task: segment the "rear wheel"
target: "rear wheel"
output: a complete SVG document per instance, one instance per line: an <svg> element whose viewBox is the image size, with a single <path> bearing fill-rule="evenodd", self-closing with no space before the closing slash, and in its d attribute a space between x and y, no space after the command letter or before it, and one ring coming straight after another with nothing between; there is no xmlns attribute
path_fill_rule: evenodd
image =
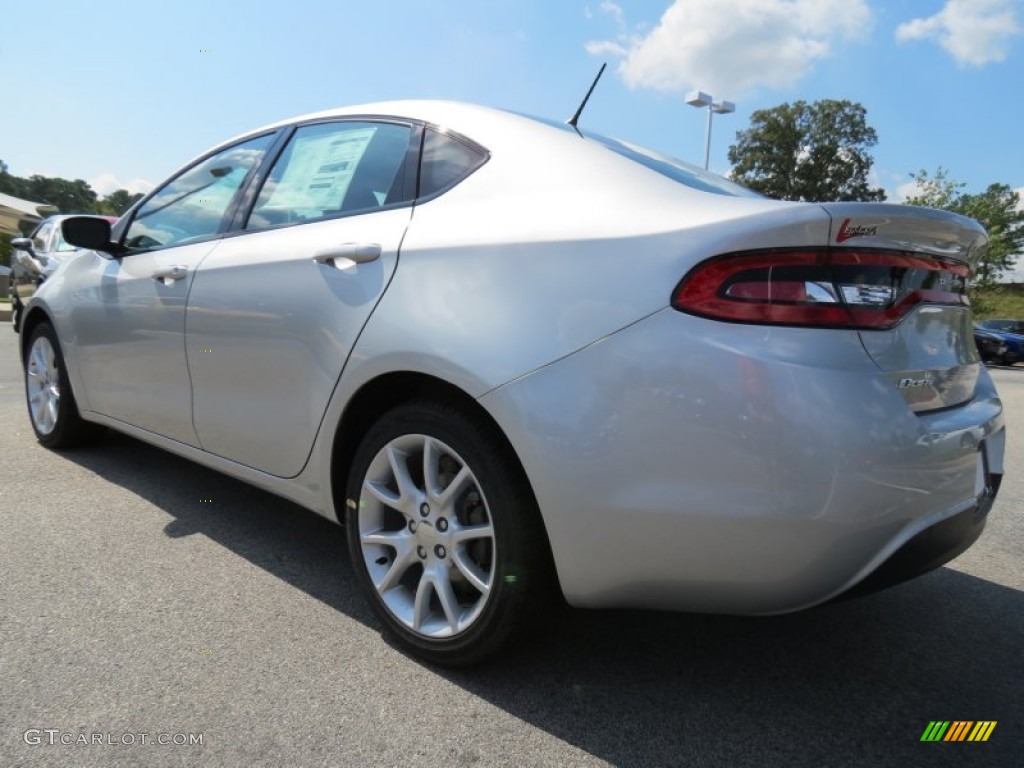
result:
<svg viewBox="0 0 1024 768"><path fill-rule="evenodd" d="M529 627L531 619L544 610L552 588L547 543L536 504L517 460L486 425L449 406L430 402L416 402L400 406L385 415L367 434L355 456L348 486L346 516L349 546L355 570L372 607L402 647L432 662L454 666L473 664L496 653Z"/></svg>
<svg viewBox="0 0 1024 768"><path fill-rule="evenodd" d="M55 449L71 447L81 444L94 436L99 428L81 419L71 389L59 344L55 332L49 324L41 323L33 329L28 345L24 362L26 395L30 421L38 441L47 447Z"/></svg>

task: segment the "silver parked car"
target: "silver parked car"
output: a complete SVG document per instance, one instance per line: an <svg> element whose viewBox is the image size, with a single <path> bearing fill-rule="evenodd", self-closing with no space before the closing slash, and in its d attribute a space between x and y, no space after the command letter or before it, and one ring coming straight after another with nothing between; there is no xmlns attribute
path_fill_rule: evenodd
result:
<svg viewBox="0 0 1024 768"><path fill-rule="evenodd" d="M14 330L18 329L25 305L37 289L56 269L64 258L75 251L76 247L66 242L61 229L61 224L70 215L54 215L40 222L28 237L14 238L11 242L12 250L9 276L9 293L12 303ZM115 217L101 217L110 222L116 221Z"/></svg>
<svg viewBox="0 0 1024 768"><path fill-rule="evenodd" d="M63 222L68 241L89 249L66 261L30 301L21 341L31 424L42 444L62 449L104 424L261 487L346 524L355 571L381 621L407 649L437 663L468 664L493 654L542 618L552 591L576 606L675 609L757 615L794 611L908 578L950 560L979 537L1003 472L1004 434L1001 403L974 344L964 281L987 237L978 223L956 215L900 205L777 202L642 147L511 113L448 102L397 102L341 109L281 122L228 141L188 164L116 223L74 218Z"/></svg>

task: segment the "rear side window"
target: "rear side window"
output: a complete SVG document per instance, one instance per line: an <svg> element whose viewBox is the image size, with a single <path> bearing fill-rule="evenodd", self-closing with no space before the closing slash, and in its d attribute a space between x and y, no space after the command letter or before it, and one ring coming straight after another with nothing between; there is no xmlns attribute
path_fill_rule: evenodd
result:
<svg viewBox="0 0 1024 768"><path fill-rule="evenodd" d="M486 162L487 156L484 151L452 136L428 128L424 135L424 140L418 197L423 198L437 194L457 184Z"/></svg>

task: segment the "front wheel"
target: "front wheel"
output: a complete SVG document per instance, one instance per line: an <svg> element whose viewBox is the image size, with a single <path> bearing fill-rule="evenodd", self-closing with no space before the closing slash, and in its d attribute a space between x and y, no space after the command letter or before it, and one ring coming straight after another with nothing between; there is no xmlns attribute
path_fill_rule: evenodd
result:
<svg viewBox="0 0 1024 768"><path fill-rule="evenodd" d="M38 441L46 447L56 449L72 447L92 438L99 428L81 419L71 389L64 361L56 335L51 326L44 322L35 326L30 337L24 362L26 396L30 420Z"/></svg>
<svg viewBox="0 0 1024 768"><path fill-rule="evenodd" d="M364 438L354 459L345 504L349 547L357 577L375 611L402 647L429 661L452 666L474 664L496 653L529 628L532 619L544 611L552 585L549 550L537 507L522 471L508 447L483 422L449 406L430 402L404 404L383 416Z"/></svg>

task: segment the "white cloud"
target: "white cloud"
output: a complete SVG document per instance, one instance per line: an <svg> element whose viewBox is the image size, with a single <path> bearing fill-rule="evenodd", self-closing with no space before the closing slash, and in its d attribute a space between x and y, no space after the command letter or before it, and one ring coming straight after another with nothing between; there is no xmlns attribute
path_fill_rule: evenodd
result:
<svg viewBox="0 0 1024 768"><path fill-rule="evenodd" d="M595 56L600 56L604 54L609 54L613 56L623 57L628 54L627 49L620 44L612 41L592 41L585 44L585 48L588 53Z"/></svg>
<svg viewBox="0 0 1024 768"><path fill-rule="evenodd" d="M619 25L623 25L625 22L623 9L620 6L610 0L603 0L600 4L600 10L612 16Z"/></svg>
<svg viewBox="0 0 1024 768"><path fill-rule="evenodd" d="M888 202L898 203L902 203L908 198L921 195L925 191L918 183L916 179L912 179L896 186L895 191L887 190Z"/></svg>
<svg viewBox="0 0 1024 768"><path fill-rule="evenodd" d="M924 18L917 18L900 25L895 32L898 41L930 39L935 41L956 59L959 64L979 67L989 63L1003 60L1007 56L1011 38L1022 33L1013 8L1015 0L947 0L946 5L935 15Z"/></svg>
<svg viewBox="0 0 1024 768"><path fill-rule="evenodd" d="M867 36L873 20L866 0L675 0L662 16L655 28L645 35L619 36L619 42L599 41L586 44L588 52L624 53L618 70L630 87L675 92L698 88L726 98L740 96L759 86L783 88L792 86L813 67L814 62L831 55L833 41Z"/></svg>
<svg viewBox="0 0 1024 768"><path fill-rule="evenodd" d="M125 189L133 193L141 192L146 193L153 189L156 184L145 179L137 178L122 182L113 173L103 173L89 180L89 184L101 198L120 189Z"/></svg>

